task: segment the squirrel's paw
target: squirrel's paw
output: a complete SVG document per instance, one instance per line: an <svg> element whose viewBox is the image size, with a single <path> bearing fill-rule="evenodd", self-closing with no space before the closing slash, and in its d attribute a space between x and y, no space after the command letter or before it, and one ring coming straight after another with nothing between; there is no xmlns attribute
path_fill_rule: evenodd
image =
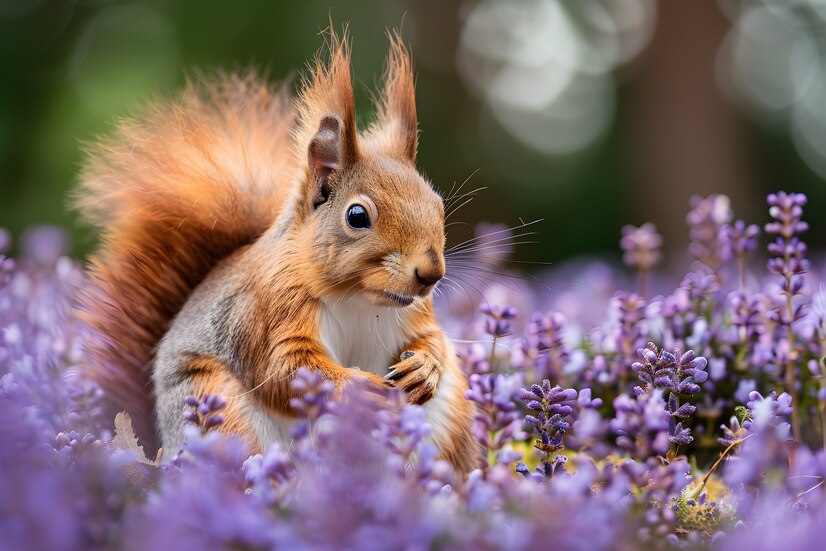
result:
<svg viewBox="0 0 826 551"><path fill-rule="evenodd" d="M383 396L386 394L386 390L396 388L391 381L369 372L363 371L358 367L352 365L349 369L357 372L353 376L353 378L367 383L367 387L374 391L379 391L379 394Z"/></svg>
<svg viewBox="0 0 826 551"><path fill-rule="evenodd" d="M441 366L435 357L426 352L416 352L406 351L401 354L400 362L392 366L385 378L394 383L395 387L404 390L408 395L408 399L411 404L422 405L434 397L441 377Z"/></svg>

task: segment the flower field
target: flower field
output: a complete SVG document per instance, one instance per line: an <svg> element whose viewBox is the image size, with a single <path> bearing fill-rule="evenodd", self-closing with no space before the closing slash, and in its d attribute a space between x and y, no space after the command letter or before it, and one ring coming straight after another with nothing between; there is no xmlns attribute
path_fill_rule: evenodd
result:
<svg viewBox="0 0 826 551"><path fill-rule="evenodd" d="M480 443L480 467L463 481L434 453L423 408L404 404L404 395L389 394L387 409L367 416L355 398L333 403L331 386L309 370L301 370L295 383L303 397L291 405L301 414L288 445L275 444L261 454L246 458L241 443L220 435L222 396L190 397L180 411L189 422L187 443L182 450L163 450L163 457L146 457L125 414L109 419L101 407L102 391L82 374L89 367L82 343L97 336L72 314L75 294L86 283L81 264L67 256L66 236L56 228L33 228L16 239L14 258L0 257L0 549L588 549L819 549L826 538L826 291L821 282L826 263L808 259L804 210L816 212L802 194L770 194L766 220L738 221L726 196L693 199L686 218L691 243L688 252L668 250L651 224L623 228L620 242L625 269L587 260L529 276L502 258L530 229L493 230L448 251L448 275L436 294L443 326L454 342L471 385L466 397L477 405L474 432ZM12 236L0 229L0 254L12 249Z"/></svg>

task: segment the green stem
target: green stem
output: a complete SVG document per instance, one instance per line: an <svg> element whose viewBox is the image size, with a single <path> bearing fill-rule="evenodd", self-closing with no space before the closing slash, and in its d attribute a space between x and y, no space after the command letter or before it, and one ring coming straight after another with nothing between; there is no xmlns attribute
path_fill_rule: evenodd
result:
<svg viewBox="0 0 826 551"><path fill-rule="evenodd" d="M821 429L823 444L823 448L826 449L826 402L820 400L818 406L820 412L821 420Z"/></svg>
<svg viewBox="0 0 826 551"><path fill-rule="evenodd" d="M649 279L650 274L648 269L641 268L639 271L640 287L640 293L643 298L647 297L649 293Z"/></svg>
<svg viewBox="0 0 826 551"><path fill-rule="evenodd" d="M732 443L722 452L717 460L702 478L700 486L694 491L685 496L690 499L695 499L700 495L712 473L717 469L725 457L734 447L750 437L756 435L753 433Z"/></svg>
<svg viewBox="0 0 826 551"><path fill-rule="evenodd" d="M672 395L675 399L675 411L680 408L679 407L679 396L675 394L672 392L670 392L668 398L669 403L670 402ZM675 457L679 456L678 455L679 449L679 445L672 443L672 449Z"/></svg>
<svg viewBox="0 0 826 551"><path fill-rule="evenodd" d="M794 312L793 301L793 296L790 291L786 291L786 303L788 319L787 333L788 345L788 352L785 369L786 385L788 391L792 398L793 409L792 410L792 424L793 434L796 441L801 442L801 433L798 397L795 385L795 362L792 356L794 353L794 335L792 325ZM791 277L786 275L787 289L791 289Z"/></svg>
<svg viewBox="0 0 826 551"><path fill-rule="evenodd" d="M493 338L492 345L490 353L488 360L489 366L489 370L493 370L494 361L496 344L497 344L497 336L494 335Z"/></svg>
<svg viewBox="0 0 826 551"><path fill-rule="evenodd" d="M740 280L741 290L744 290L746 286L746 272L745 255L739 255L737 258L737 263L739 271L740 276Z"/></svg>

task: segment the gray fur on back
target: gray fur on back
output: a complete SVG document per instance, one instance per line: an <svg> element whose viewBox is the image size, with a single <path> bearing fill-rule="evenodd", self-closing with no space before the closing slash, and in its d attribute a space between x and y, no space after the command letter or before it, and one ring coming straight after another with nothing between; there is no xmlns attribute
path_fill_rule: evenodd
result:
<svg viewBox="0 0 826 551"><path fill-rule="evenodd" d="M228 268L231 262L225 261L217 267L195 290L179 313L171 322L168 330L158 345L151 367L155 393L155 406L157 427L166 459L172 459L183 445L183 435L185 399L193 393L192 381L184 371L186 358L193 356L206 356L215 358L223 363L232 371L240 368L235 336L231 329L242 325L239 318L247 309L244 304L248 299L240 288L240 283ZM255 430L262 447L275 440L282 440L286 437L290 422L270 414L257 407L249 395L239 398L239 406Z"/></svg>

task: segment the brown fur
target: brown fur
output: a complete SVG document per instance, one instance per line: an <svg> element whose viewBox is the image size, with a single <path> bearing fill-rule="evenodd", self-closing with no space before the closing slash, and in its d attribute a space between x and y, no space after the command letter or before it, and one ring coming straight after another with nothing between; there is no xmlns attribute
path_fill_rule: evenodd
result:
<svg viewBox="0 0 826 551"><path fill-rule="evenodd" d="M210 83L191 84L176 102L155 104L142 119L127 119L120 122L115 137L91 148L76 202L89 221L102 228L102 245L88 267L92 283L82 297L84 316L103 338L89 343L94 367L91 375L102 385L113 408L130 411L137 433L146 443L153 442L152 411L147 364L170 319L179 311L187 297L221 258L257 238L272 224L289 191L273 183L290 177L289 132L292 111L286 91L265 86L253 75L223 75Z"/></svg>
<svg viewBox="0 0 826 551"><path fill-rule="evenodd" d="M398 33L390 33L391 47L388 57L384 92L376 101L378 113L377 121L368 132L373 141L379 143L385 154L405 162L415 162L418 145L418 132L414 76L411 59Z"/></svg>
<svg viewBox="0 0 826 551"><path fill-rule="evenodd" d="M92 285L82 298L86 317L105 339L89 344L95 361L91 374L102 384L113 407L130 411L141 439L151 441L153 434L148 368L155 347L196 286L226 257L224 269L236 295L245 297L233 310L239 363L231 367L214 358L189 358L183 364L192 374L192 392L236 396L249 391L258 404L275 414L290 416L291 380L299 366L317 369L335 384L339 394L349 381L365 378L377 387L389 384L377 375L338 365L328 356L318 333L323 301L355 295L376 305L391 306L395 296L417 298L403 310L407 323L406 345L394 355L413 350L414 356L391 367L393 384L406 390L412 403L425 403L434 397L447 370L458 383L450 399L449 437L437 439L443 455L464 472L475 466L479 448L470 435L471 405L464 397L466 381L433 313L430 290L414 273L438 278L444 271L444 209L440 198L414 168L418 140L412 63L399 37L392 35L385 89L378 103L378 119L362 137L356 129L348 44L331 33L329 61L317 57L293 107L284 91L264 85L253 76L222 76L212 83L190 86L176 102L156 105L143 119L122 121L115 138L92 149L77 202L90 220L103 228L103 244L90 263ZM354 200L367 206L376 228L367 233L346 226L343 213ZM251 430L231 399L225 429L254 441Z"/></svg>
<svg viewBox="0 0 826 551"><path fill-rule="evenodd" d="M186 358L186 369L191 373L193 396L203 396L213 394L220 394L227 399L227 404L219 413L225 420L216 429L230 435L239 436L249 444L248 453L253 454L262 451L256 444L255 433L241 410L241 402L238 397L243 394L244 388L232 375L225 365L215 358L198 356Z"/></svg>

